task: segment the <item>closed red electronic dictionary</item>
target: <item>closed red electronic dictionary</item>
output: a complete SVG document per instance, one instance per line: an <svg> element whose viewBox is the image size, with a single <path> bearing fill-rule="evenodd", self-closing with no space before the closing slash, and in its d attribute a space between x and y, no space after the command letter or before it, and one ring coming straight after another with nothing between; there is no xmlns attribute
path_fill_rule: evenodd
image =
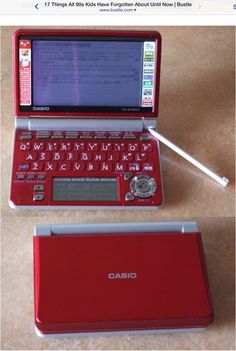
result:
<svg viewBox="0 0 236 351"><path fill-rule="evenodd" d="M41 336L75 333L144 332L179 331L202 330L209 326L213 320L213 310L210 295L206 268L201 238L196 222L161 222L153 223L92 224L80 225L44 225L36 226L34 240L34 278L35 300L35 325L37 334Z"/></svg>

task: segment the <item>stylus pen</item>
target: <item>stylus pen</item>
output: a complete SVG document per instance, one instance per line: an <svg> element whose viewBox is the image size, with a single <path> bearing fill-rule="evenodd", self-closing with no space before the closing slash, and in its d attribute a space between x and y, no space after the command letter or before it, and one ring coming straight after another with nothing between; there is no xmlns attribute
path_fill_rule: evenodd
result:
<svg viewBox="0 0 236 351"><path fill-rule="evenodd" d="M173 143L157 132L152 129L149 129L149 132L157 139L161 142L163 143L188 161L201 170L216 181L225 187L226 187L229 181L227 178L223 177L220 176L215 173L206 167L188 154Z"/></svg>

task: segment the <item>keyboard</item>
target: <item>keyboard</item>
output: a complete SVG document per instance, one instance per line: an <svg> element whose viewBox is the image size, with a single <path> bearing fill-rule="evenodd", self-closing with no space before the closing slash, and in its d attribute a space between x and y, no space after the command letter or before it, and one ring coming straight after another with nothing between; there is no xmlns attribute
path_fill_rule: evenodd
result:
<svg viewBox="0 0 236 351"><path fill-rule="evenodd" d="M158 144L155 138L148 132L89 132L67 131L38 131L16 130L14 152L11 192L11 201L14 205L23 206L39 205L46 206L60 206L65 205L78 206L78 202L87 206L91 202L95 205L102 204L119 206L128 204L145 206L158 204L162 203L162 191ZM89 196L90 190L94 195Z"/></svg>
<svg viewBox="0 0 236 351"><path fill-rule="evenodd" d="M18 136L18 149L22 154L21 160L18 164L18 171L26 172L27 171L33 171L37 172L42 171L49 172L58 170L62 172L68 171L109 172L114 171L118 172L135 171L154 171L154 165L151 161L150 153L154 151L153 141L150 134L140 133L123 133L119 132L113 133L90 133L68 132L51 132L39 131L37 132L20 132ZM24 174L17 174L17 180L24 180ZM29 175L29 179L33 180L33 175Z"/></svg>

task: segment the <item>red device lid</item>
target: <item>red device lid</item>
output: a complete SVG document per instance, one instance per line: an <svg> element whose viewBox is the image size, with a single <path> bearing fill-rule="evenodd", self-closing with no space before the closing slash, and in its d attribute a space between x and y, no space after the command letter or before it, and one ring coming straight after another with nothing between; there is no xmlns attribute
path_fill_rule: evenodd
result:
<svg viewBox="0 0 236 351"><path fill-rule="evenodd" d="M207 327L213 321L213 315L200 233L181 233L171 232L149 233L114 234L94 234L38 236L34 237L35 297L35 315L36 325L42 333L137 329L180 328Z"/></svg>
<svg viewBox="0 0 236 351"><path fill-rule="evenodd" d="M161 37L158 32L150 31L85 30L61 30L21 29L14 34L14 62L15 112L16 116L50 117L55 116L106 118L117 117L124 118L156 118L158 114L158 108L160 73Z"/></svg>

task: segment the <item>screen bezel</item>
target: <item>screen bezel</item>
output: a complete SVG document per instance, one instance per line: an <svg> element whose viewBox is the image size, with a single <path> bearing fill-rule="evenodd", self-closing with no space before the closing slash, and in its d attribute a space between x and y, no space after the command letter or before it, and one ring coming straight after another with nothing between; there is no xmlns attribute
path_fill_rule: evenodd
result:
<svg viewBox="0 0 236 351"><path fill-rule="evenodd" d="M15 108L16 116L39 116L76 117L88 117L92 116L93 118L110 117L143 117L157 117L158 109L160 71L161 37L158 32L142 31L118 31L114 30L104 31L94 30L96 31L72 30L20 30L15 33L15 75ZM48 111L37 111L33 110L34 105L28 106L20 106L19 97L19 43L20 39L24 39L35 40L35 39L50 40L60 39L65 40L95 40L140 41L156 41L155 78L155 86L154 84L155 97L153 107L142 107L132 109L119 107L120 108L102 107L97 108L91 107L61 106L53 108Z"/></svg>

